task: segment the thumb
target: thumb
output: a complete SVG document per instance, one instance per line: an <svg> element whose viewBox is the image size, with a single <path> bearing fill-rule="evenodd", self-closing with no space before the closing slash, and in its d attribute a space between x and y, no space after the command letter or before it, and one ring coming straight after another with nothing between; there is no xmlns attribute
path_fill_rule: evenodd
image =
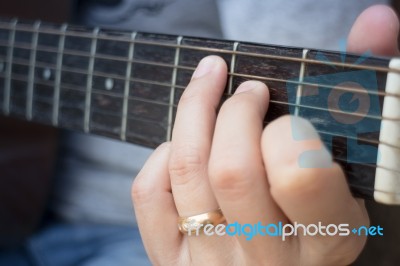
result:
<svg viewBox="0 0 400 266"><path fill-rule="evenodd" d="M368 8L360 14L353 25L348 37L348 51L358 53L362 53L368 50L371 50L373 54L386 56L399 54L398 45L399 20L394 10L387 6L383 5L376 5Z"/></svg>

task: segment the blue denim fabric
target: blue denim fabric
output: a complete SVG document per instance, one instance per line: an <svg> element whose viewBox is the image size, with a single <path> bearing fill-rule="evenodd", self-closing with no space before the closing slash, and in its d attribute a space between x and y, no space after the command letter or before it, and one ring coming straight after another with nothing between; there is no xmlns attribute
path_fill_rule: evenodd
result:
<svg viewBox="0 0 400 266"><path fill-rule="evenodd" d="M141 241L140 235L137 227L106 225L89 225L55 224L48 227L28 240L23 247L16 250L0 252L0 266L100 266L151 265L148 259Z"/></svg>

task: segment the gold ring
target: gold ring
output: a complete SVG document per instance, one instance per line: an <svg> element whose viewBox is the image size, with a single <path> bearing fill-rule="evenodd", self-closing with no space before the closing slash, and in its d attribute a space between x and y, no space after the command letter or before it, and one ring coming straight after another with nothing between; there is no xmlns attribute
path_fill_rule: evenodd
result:
<svg viewBox="0 0 400 266"><path fill-rule="evenodd" d="M180 232L184 234L190 235L193 233L202 231L201 228L208 224L212 224L214 226L224 223L226 220L221 210L222 209L217 209L217 210L200 214L192 216L184 217L179 217L178 222L178 227Z"/></svg>

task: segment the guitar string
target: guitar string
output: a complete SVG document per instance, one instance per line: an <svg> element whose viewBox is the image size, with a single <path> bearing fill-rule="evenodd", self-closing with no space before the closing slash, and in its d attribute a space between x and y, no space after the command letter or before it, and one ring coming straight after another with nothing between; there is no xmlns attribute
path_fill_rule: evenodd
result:
<svg viewBox="0 0 400 266"><path fill-rule="evenodd" d="M320 134L327 135L334 137L344 137L349 139L363 142L371 144L376 145L382 144L396 149L400 149L400 147L383 141L377 141L361 137L357 137L336 133L332 133L324 131L318 131ZM154 100L147 99L140 97L129 95L127 100L131 100L149 104L159 105L169 107L170 105L165 103ZM120 93L109 91L100 90L94 88L93 91L94 94L102 96L102 95L107 96L123 99L124 97ZM75 86L71 84L63 84L62 87L64 89L70 90L78 92L84 92L86 91L83 87ZM34 84L47 86L51 87L54 85L52 81L40 81L36 80ZM11 79L17 81L28 82L25 76L16 74L13 75L15 76ZM92 110L100 113L105 112L93 105ZM286 103L272 100L269 101L273 104L277 104L286 105ZM122 116L118 114L112 113L112 115L117 117L122 118ZM145 81L140 81L138 83L151 84ZM224 93L224 97L230 97L231 95ZM158 121L147 121L153 123L158 123ZM0 73L0 77L5 78L5 76ZM45 101L43 96L38 99L43 99L41 100ZM173 107L178 107L174 103ZM265 122L264 126L268 124Z"/></svg>
<svg viewBox="0 0 400 266"><path fill-rule="evenodd" d="M316 106L304 105L294 103L290 103L273 100L269 102L275 102L284 105L292 107L298 107L308 109L312 109L322 111L326 111L337 114L344 115L351 117L355 117L366 118L377 120L383 120L400 121L400 118L394 118L379 116L368 115L363 113L351 112L351 113L337 109L328 109ZM97 71L93 71L93 75L98 77L111 78L120 80L125 81L126 77L116 74L109 74L102 72ZM65 72L78 73L76 74L89 75L88 71L82 69L67 67L62 67L62 71ZM51 64L37 62L34 67L41 67L57 71L59 69ZM13 64L21 65L31 67L30 63L25 60L17 59L13 60ZM152 82L153 84L167 87L171 88L171 84L167 83L160 82L156 83ZM146 80L140 79L130 78L129 80L133 82L137 81L141 82ZM174 88L184 89L186 86L176 85L175 84ZM296 82L299 84L307 85L307 83L301 82ZM160 104L168 104L164 103L160 102ZM319 85L314 84L315 87ZM281 82L285 82L282 79ZM145 83L151 83L150 81Z"/></svg>
<svg viewBox="0 0 400 266"><path fill-rule="evenodd" d="M392 195L396 196L400 196L400 192L388 191L386 191L378 189L368 187L360 185L356 185L351 183L348 183L349 187L357 189L357 191L372 192L377 192Z"/></svg>
<svg viewBox="0 0 400 266"><path fill-rule="evenodd" d="M287 103L278 101L271 100L272 103L275 103L284 105L288 105ZM147 102L150 102L156 104L167 105L164 103L155 101L147 100ZM150 83L143 80L133 80L131 81L135 81L143 83ZM108 94L112 96L122 97L120 95L116 94L105 93L103 94ZM313 108L313 107L301 105L296 105L304 108ZM158 83L157 85L167 86L170 87L170 85L168 84ZM184 89L184 86L182 86L176 85L176 87L183 89ZM136 99L140 101L145 101L145 99ZM93 75L99 76L103 76L96 73ZM387 143L386 143L386 145L391 146L395 146ZM324 111L330 111L327 109L321 109ZM83 89L78 89L81 91L86 91ZM347 114L349 113L342 112L342 113ZM295 105L291 104L293 105L291 106L297 106ZM229 95L224 95L227 96L231 96ZM176 105L173 106L176 107ZM66 70L68 71L67 68ZM367 141L369 140L364 140ZM121 79L123 79L122 77ZM98 93L100 93L99 91ZM385 144L384 142L383 144Z"/></svg>
<svg viewBox="0 0 400 266"><path fill-rule="evenodd" d="M119 60L125 62L127 62L125 58L112 56L108 56L104 55L102 59L115 60ZM243 76L247 77L248 78L262 78L262 77L244 74ZM316 84L302 83L302 84L310 86L317 86L321 87L321 84ZM167 64L159 64L155 63L159 66L171 67L175 67L174 66ZM88 55L84 53L75 52L75 55L85 56L88 57ZM158 45L158 44L162 45L160 43L148 42L145 43L149 44ZM115 40L114 38L110 39L109 36L102 36L106 39ZM310 106L306 106L300 105L300 107L307 108L313 108ZM351 92L351 88L346 88L346 87L342 89L344 89ZM53 51L49 50L47 51L57 53L58 51L54 49ZM194 70L194 68L186 67L186 69L190 70ZM93 38L90 36L83 36L83 35L80 37ZM21 44L21 48L31 48L29 47L25 47ZM139 63L151 63L149 62L143 61ZM101 54L100 56L96 56L96 58L101 58ZM71 33L74 35L74 32L69 32L66 34ZM233 75L238 73L229 73ZM343 114L347 114L349 113L343 112ZM332 64L334 65L335 63L336 62L332 62ZM336 87L335 89L341 89L337 87ZM358 114L352 113L356 116ZM365 117L362 113L361 116ZM301 84L298 81L297 84ZM287 81L285 82L289 82L291 81ZM365 94L365 91L361 91L364 92ZM258 54L255 55L258 56ZM42 49L45 50L47 49ZM120 77L115 77L118 78ZM170 85L165 85L168 86ZM333 111L335 110L330 110ZM380 119L382 118L377 118Z"/></svg>
<svg viewBox="0 0 400 266"><path fill-rule="evenodd" d="M386 191L377 189L373 189L369 187L367 187L360 185L352 184L350 178L349 182L349 186L353 188L358 189L358 191L364 190L370 192L378 192L390 194L397 194L396 192L390 191ZM375 169L378 168L383 168L381 167L376 165L364 164L360 164L360 165ZM340 161L345 162L347 161L339 158L333 157L336 161ZM144 121L146 122L144 119L136 119L134 120L140 121ZM157 144L158 146L161 142ZM153 121L148 121L148 122L152 122ZM388 171L390 171L389 169Z"/></svg>
<svg viewBox="0 0 400 266"><path fill-rule="evenodd" d="M248 56L262 57L280 59L292 61L297 61L317 64L321 64L322 62L315 60L299 60L296 58L284 57L278 56L276 57L272 56L267 57L266 55L262 56L258 54L250 53L238 53L236 54L250 55ZM391 72L400 73L398 70L386 68L379 67L373 67L369 68L369 66L364 67L364 66L360 69L368 69L378 71L387 72ZM359 68L360 65L355 65L344 63L346 64L336 62L332 62L328 64L337 66L348 67ZM379 190L369 188L350 184L348 184L352 187L357 187L361 189L372 191L379 191ZM199 50L208 51L222 53L226 51L222 51L219 49L205 49L203 48ZM156 45L160 45L160 43L148 42L141 42L144 44ZM394 192L386 191L380 191L381 192L391 194L395 194ZM193 47L189 46L190 47L185 47L181 46L181 48L194 49ZM176 47L176 45L167 45L170 47ZM103 39L108 39L115 40L113 37L112 39L107 37ZM59 35L59 32L56 31L52 32ZM85 37L87 38L89 36L85 36L81 35L80 37ZM130 40L126 40L122 39L119 41L128 41ZM140 41L136 41L135 43L140 43ZM77 34L74 36L78 36L81 34Z"/></svg>
<svg viewBox="0 0 400 266"><path fill-rule="evenodd" d="M390 172L392 172L398 175L399 175L399 179L400 177L400 171L395 169L391 169L391 168L379 165L378 165L375 163L371 164L358 162L354 161L352 161L342 158L333 156L333 160L334 159L339 162L353 164L357 164L366 167L376 169L378 168L386 170Z"/></svg>
<svg viewBox="0 0 400 266"><path fill-rule="evenodd" d="M397 98L400 98L400 95L392 93L382 92L378 90L376 91L362 90L350 87L344 86L332 86L324 84L320 84L309 82L301 82L294 79L290 80L280 79L268 77L232 72L234 73L229 72L228 75L233 76L251 79L255 79L265 81L269 81L284 82L297 85L303 85L311 87L332 89L341 91L372 95L383 96L389 96ZM195 67L186 66L180 65L174 65L166 63L153 62L145 60L131 59L127 59L124 57L118 57L109 55L99 54L95 54L94 59L112 60L127 63L132 63L148 65L159 67L163 67L167 68L183 70L194 71ZM63 51L63 55L85 57L89 58L94 57L88 53L66 49ZM38 46L37 51L42 52L53 52L54 54L58 54L58 50L53 48ZM27 45L14 45L15 48L20 49L32 49Z"/></svg>
<svg viewBox="0 0 400 266"><path fill-rule="evenodd" d="M131 119L144 122L146 123L159 124L160 126L164 126L162 124L156 121L151 121L144 119L138 119L134 117ZM355 140L368 142L372 143L377 144L381 143L384 144L383 142L372 142L365 139L360 138L356 138L348 136L346 137L349 139L353 139ZM336 135L334 134L321 131L317 131L322 135L329 135L339 137L345 137L347 136L340 135ZM116 115L115 113L108 113L100 111L97 111L97 113L109 115L113 115L112 116L117 118L121 118L120 115ZM389 169L391 168L379 167L389 171L393 171L395 172L398 170ZM269 123L264 123L264 125L267 125ZM339 157L338 159L337 157L336 159L340 161ZM341 160L344 161L345 163L345 160ZM365 165L368 166L370 165ZM96 113L95 111L94 113ZM128 118L130 119L129 117Z"/></svg>
<svg viewBox="0 0 400 266"><path fill-rule="evenodd" d="M291 103L275 100L270 100L269 102L289 107L296 108L308 109L327 112L341 115L349 117L365 118L369 119L382 121L383 120L396 121L400 121L400 119L383 117L384 116L377 116L369 115L361 113L353 112L351 113L344 111L336 109L329 109L321 107ZM152 85L162 86L166 87L171 88L171 84L163 83L157 83L149 81L142 79L130 78L129 81L132 82L137 82ZM125 77L121 77L116 75L110 75L105 73L99 72L94 72L91 74L95 77L104 77L125 80ZM67 68L63 68L63 71L85 75L85 72ZM159 101L152 101L152 103L167 106L172 106L168 103ZM184 90L185 86L180 85L176 85L173 87ZM111 96L123 97L122 93L115 93ZM86 88L80 87L78 85L74 85L79 87L79 91L86 91ZM229 97L233 95L225 93L224 96ZM4 74L0 73L1 77L5 78ZM177 107L176 103L171 107ZM18 74L13 73L14 76L17 76ZM19 64L19 62L14 62L15 64ZM55 67L51 69L56 70ZM104 94L110 94L105 92L104 92ZM25 66L29 65L24 64ZM96 90L103 91L98 89Z"/></svg>
<svg viewBox="0 0 400 266"><path fill-rule="evenodd" d="M283 105L291 105L296 107L297 106L304 108L318 109L317 107L308 106L302 105L289 104L285 102L283 102L271 100L271 103L275 103ZM145 80L136 79L132 79L131 81L136 82L159 85L168 87L172 86L170 84L160 83L149 82ZM148 100L142 98L136 99L140 101L142 101L141 100L155 104L166 105L168 105L166 103ZM122 96L116 93L111 93L104 92L104 94L107 94L113 96L120 97ZM183 89L186 87L182 86L176 85L177 88ZM103 74L96 73L93 75L98 76L103 76ZM318 110L329 111L328 109L321 108ZM117 76L112 76L115 78L119 78L123 80L125 79ZM349 115L347 114L349 113L336 111L337 112ZM83 89L78 89L78 91L85 91L85 89L81 88ZM63 70L70 71L72 70L67 68ZM43 68L44 67L49 65L43 64ZM104 76L111 76L106 74L105 74ZM21 80L23 80L23 77L20 77ZM229 95L225 94L225 96L231 96ZM47 85L51 86L51 83ZM98 92L99 95L102 92ZM390 146L392 144L386 144ZM20 62L15 62L18 63L22 63ZM40 64L37 65L40 67ZM77 89L75 88L70 88L73 89ZM334 111L336 110L332 110L330 111ZM176 105L173 106L176 107ZM79 73L81 72L80 70Z"/></svg>
<svg viewBox="0 0 400 266"><path fill-rule="evenodd" d="M141 44L165 47L177 49L177 48L194 50L208 52L219 53L231 55L240 55L261 58L276 59L295 62L314 64L319 64L367 70L372 70L387 73L391 72L400 74L400 69L393 69L386 67L381 67L366 65L348 63L332 61L328 63L320 60L312 59L299 58L288 56L255 53L229 50L220 48L215 48L194 46L181 44L177 45L174 39L172 43L149 41L137 39L133 40L128 36L130 36L129 32L121 32L115 31L113 33L125 34L121 36L100 34L95 37L98 40L104 40L117 41L137 44ZM91 39L93 38L93 36L90 31L85 31L81 32L75 31L68 31L62 32L58 29L54 29L46 27L40 27L39 32L43 34L51 34L61 36L61 35ZM22 31L32 33L36 31L30 26L20 25L16 24L15 29L18 31ZM9 30L11 24L2 22L0 22L0 29ZM261 48L283 48L285 47L273 46L257 46L257 44L249 44ZM227 41L219 40L233 46L234 41ZM293 48L296 49L302 50L302 48ZM383 58L374 58L378 60ZM112 34L113 32L106 32ZM191 37L185 37L189 39Z"/></svg>
<svg viewBox="0 0 400 266"><path fill-rule="evenodd" d="M356 162L351 162L345 159L338 157L333 156L333 159L339 162L348 163L352 163L356 164L375 169L380 168L400 175L400 173L398 170L389 168L384 166L378 165L376 163L372 164L368 164ZM128 115L127 119L138 121L145 123L156 124L160 125L161 127L165 126L160 122L158 121L154 121L146 119L134 117L129 117ZM352 139L360 141L362 141L362 139L361 138L357 138L350 136L346 136L338 135L317 130L317 132L321 135L329 135L335 137L347 137L348 139ZM99 111L101 112L96 112L99 114L103 114L110 115L115 118L121 118L123 117L119 114L104 112ZM68 87L68 89L79 91L81 91L79 89L75 89L75 87ZM271 122L263 122L263 126L265 126L269 124ZM379 143L385 144L381 142L375 142L371 144L381 144ZM25 81L26 83L26 79L17 79L20 81ZM94 93L98 94L99 92L93 90L93 94ZM89 131L92 131L97 129L95 128ZM106 94L104 93L99 93L102 94ZM110 132L108 133L112 133L114 132Z"/></svg>
<svg viewBox="0 0 400 266"><path fill-rule="evenodd" d="M290 80L280 79L255 75L240 73L233 72L232 74L231 72L227 75L251 79L254 79L266 81L271 81L284 82L292 84L309 86L312 87L332 89L341 91L380 96L389 96L393 97L400 98L399 94L376 91L362 90L350 87L344 86L332 86L324 84L320 84L309 82L301 82L294 79ZM126 63L132 63L149 65L159 67L163 67L167 68L194 71L195 67L189 66L169 64L167 63L154 62L146 60L134 59L127 59L126 57L109 55L101 54L97 53L94 57L94 59L110 60L115 61ZM94 56L86 52L65 49L62 55L85 57L89 59ZM58 49L52 47L44 46L37 46L37 51L42 52L47 52L51 53L58 54ZM12 46L18 49L24 49L31 50L31 46L27 44L16 44ZM6 47L8 45L0 41L0 46Z"/></svg>
<svg viewBox="0 0 400 266"><path fill-rule="evenodd" d="M372 144L386 144L383 142L371 141L371 140L360 138L355 138L351 136L341 135L337 135L325 132L319 131L320 134L329 135L339 137L347 137L348 139L352 139ZM102 92L94 89L94 93L101 95L115 96L118 97L119 95L115 93L111 92ZM86 91L84 89L80 89L75 86L67 86L68 90L69 89L77 91L82 92ZM36 81L35 83L38 84L42 83L44 85L52 86L52 82L40 82ZM13 80L17 80L27 82L27 78L13 78ZM159 123L156 121L154 121L142 119L141 121L149 123ZM397 170L387 168L383 167L379 167L388 170L388 171L397 172ZM128 97L131 99L138 100L138 101L142 100L142 98L134 97ZM147 102L160 104L160 102L147 100ZM115 114L110 114L116 117L123 118ZM400 148L395 146L388 144L385 145L393 146L395 148ZM101 113L100 109L97 113ZM264 123L265 126L269 123ZM337 158L335 159L339 160L341 159ZM284 103L282 102L282 104L286 104ZM228 96L227 94L224 95ZM176 107L176 105L173 106ZM375 166L378 167L380 166Z"/></svg>

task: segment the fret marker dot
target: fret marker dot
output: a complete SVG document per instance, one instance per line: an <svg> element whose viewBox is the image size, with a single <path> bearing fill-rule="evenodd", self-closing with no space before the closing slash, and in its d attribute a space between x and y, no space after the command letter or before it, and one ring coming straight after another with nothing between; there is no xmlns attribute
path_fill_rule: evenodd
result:
<svg viewBox="0 0 400 266"><path fill-rule="evenodd" d="M42 76L44 80L49 80L51 77L51 70L47 68L46 67L43 71Z"/></svg>
<svg viewBox="0 0 400 266"><path fill-rule="evenodd" d="M105 89L108 90L112 90L114 86L114 80L112 78L109 78L105 79Z"/></svg>
<svg viewBox="0 0 400 266"><path fill-rule="evenodd" d="M0 62L0 72L3 72L5 68L4 62Z"/></svg>

